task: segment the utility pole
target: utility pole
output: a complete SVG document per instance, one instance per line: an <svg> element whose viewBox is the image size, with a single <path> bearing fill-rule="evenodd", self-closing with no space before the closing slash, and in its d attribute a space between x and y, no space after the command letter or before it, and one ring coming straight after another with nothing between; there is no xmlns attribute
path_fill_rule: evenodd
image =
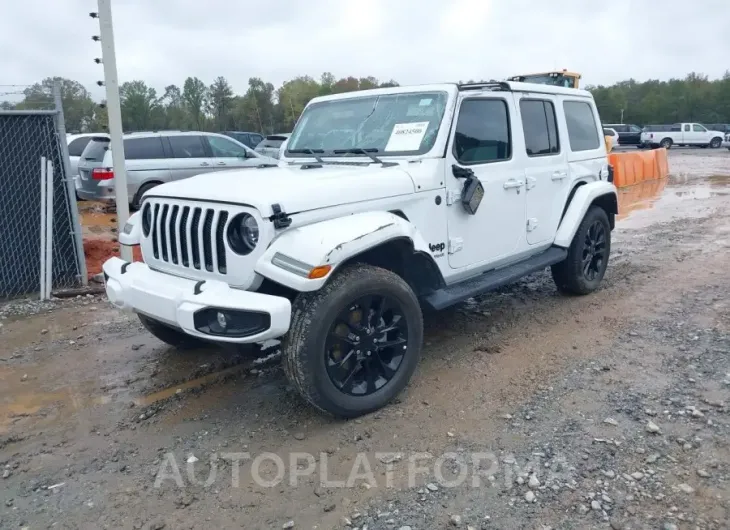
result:
<svg viewBox="0 0 730 530"><path fill-rule="evenodd" d="M624 110L622 107L621 111L621 115L620 122L622 125L624 122Z"/></svg>
<svg viewBox="0 0 730 530"><path fill-rule="evenodd" d="M97 83L106 87L106 93L108 116L108 124L113 162L118 229L119 234L123 233L123 228L129 217L129 205L123 139L123 132L118 78L115 51L111 4L111 0L98 0L98 13L90 13L91 18L99 18L100 35L93 40L100 40L102 51L102 59L104 70L104 82ZM120 245L120 251L122 259L132 262L132 251L130 247Z"/></svg>

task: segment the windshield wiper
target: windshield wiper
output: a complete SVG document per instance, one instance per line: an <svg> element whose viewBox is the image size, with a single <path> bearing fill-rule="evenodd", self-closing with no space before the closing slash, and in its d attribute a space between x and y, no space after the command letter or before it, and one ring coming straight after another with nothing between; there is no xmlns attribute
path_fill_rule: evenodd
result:
<svg viewBox="0 0 730 530"><path fill-rule="evenodd" d="M375 148L351 148L347 149L339 149L333 150L333 153L338 154L342 154L346 153L353 154L361 154L369 157L372 161L376 163L383 164L383 161L373 154L379 152L379 149Z"/></svg>
<svg viewBox="0 0 730 530"><path fill-rule="evenodd" d="M292 149L288 150L289 153L298 154L308 154L312 156L317 162L322 163L321 157L317 155L324 153L324 149L317 149L303 148L301 149Z"/></svg>

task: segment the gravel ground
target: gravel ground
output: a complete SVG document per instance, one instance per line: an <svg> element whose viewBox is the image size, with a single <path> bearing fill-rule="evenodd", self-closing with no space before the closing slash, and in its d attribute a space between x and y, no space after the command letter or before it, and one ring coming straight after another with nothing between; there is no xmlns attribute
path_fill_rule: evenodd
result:
<svg viewBox="0 0 730 530"><path fill-rule="evenodd" d="M15 301L0 308L0 528L289 528L428 529L453 527L488 529L730 529L730 275L730 157L726 150L671 150L671 181L643 185L621 192L622 215L615 233L612 259L603 289L589 297L559 297L547 273L533 275L512 286L427 318L423 361L407 390L385 410L354 421L337 421L321 416L302 403L287 384L278 365L276 344L254 351L201 350L176 353L145 333L134 317L114 311L99 296L47 302Z"/></svg>

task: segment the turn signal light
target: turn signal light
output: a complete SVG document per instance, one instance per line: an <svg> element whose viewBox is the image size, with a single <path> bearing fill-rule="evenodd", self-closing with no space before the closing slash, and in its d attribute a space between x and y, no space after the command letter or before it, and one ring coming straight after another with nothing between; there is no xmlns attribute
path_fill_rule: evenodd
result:
<svg viewBox="0 0 730 530"><path fill-rule="evenodd" d="M332 267L331 265L321 265L323 266L318 266L314 268L309 272L308 277L310 279L319 279L324 277L331 271Z"/></svg>

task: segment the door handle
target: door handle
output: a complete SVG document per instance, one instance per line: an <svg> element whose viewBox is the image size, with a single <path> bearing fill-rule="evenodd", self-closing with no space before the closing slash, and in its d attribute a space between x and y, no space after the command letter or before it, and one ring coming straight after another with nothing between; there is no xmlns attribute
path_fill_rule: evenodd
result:
<svg viewBox="0 0 730 530"><path fill-rule="evenodd" d="M567 172L559 171L555 171L552 175L552 180L561 180L567 177Z"/></svg>
<svg viewBox="0 0 730 530"><path fill-rule="evenodd" d="M199 165L202 166L208 166L211 165L207 162L203 162Z"/></svg>
<svg viewBox="0 0 730 530"><path fill-rule="evenodd" d="M228 165L225 162L221 161L216 163L218 164L216 165L223 166Z"/></svg>
<svg viewBox="0 0 730 530"><path fill-rule="evenodd" d="M524 185L524 181L520 180L518 180L510 179L503 184L504 189L507 189L520 188Z"/></svg>

